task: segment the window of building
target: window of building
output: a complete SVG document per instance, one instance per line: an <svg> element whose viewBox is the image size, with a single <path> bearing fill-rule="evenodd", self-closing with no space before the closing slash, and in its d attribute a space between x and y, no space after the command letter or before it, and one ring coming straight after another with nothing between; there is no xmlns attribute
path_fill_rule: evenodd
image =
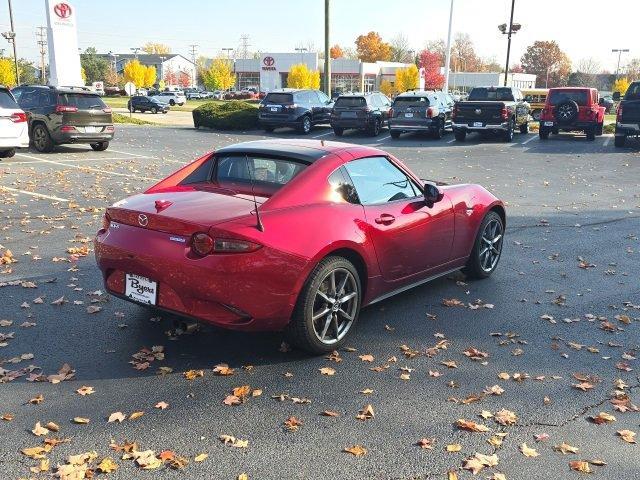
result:
<svg viewBox="0 0 640 480"><path fill-rule="evenodd" d="M238 90L248 89L252 87L254 88L258 88L260 84L260 74L256 72L237 72L237 81L236 86Z"/></svg>
<svg viewBox="0 0 640 480"><path fill-rule="evenodd" d="M376 90L376 76L374 75L366 75L364 78L364 92L366 93L371 92Z"/></svg>

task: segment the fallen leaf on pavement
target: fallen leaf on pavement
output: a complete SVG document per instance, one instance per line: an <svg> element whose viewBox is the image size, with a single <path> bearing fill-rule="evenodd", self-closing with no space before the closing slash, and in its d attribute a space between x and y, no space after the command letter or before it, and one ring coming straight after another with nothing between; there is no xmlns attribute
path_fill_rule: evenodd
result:
<svg viewBox="0 0 640 480"><path fill-rule="evenodd" d="M108 423L119 422L120 422L124 421L126 417L123 413L118 411L111 414L108 418Z"/></svg>
<svg viewBox="0 0 640 480"><path fill-rule="evenodd" d="M354 445L349 447L345 447L343 451L347 453L349 453L355 456L361 456L366 454L367 452L366 448L360 445Z"/></svg>
<svg viewBox="0 0 640 480"><path fill-rule="evenodd" d="M523 455L527 457L535 457L539 456L539 454L535 449L528 447L526 443L522 443L519 448Z"/></svg>
<svg viewBox="0 0 640 480"><path fill-rule="evenodd" d="M583 473L590 473L592 472L590 468L589 463L585 461L572 461L568 463L571 469L572 470L577 471Z"/></svg>

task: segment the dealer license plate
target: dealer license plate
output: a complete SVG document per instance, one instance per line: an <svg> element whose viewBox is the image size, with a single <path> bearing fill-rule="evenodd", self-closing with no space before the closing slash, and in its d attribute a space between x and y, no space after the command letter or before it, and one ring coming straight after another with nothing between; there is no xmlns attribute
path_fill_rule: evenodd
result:
<svg viewBox="0 0 640 480"><path fill-rule="evenodd" d="M483 125L483 123L481 122L474 122L473 125L475 127L482 127Z"/></svg>
<svg viewBox="0 0 640 480"><path fill-rule="evenodd" d="M125 295L132 300L145 304L156 305L157 293L157 282L151 280L145 277L133 274L126 274L125 283Z"/></svg>
<svg viewBox="0 0 640 480"><path fill-rule="evenodd" d="M357 116L356 113L357 112L352 112L348 111L346 112L341 112L341 117L346 118L354 118Z"/></svg>
<svg viewBox="0 0 640 480"><path fill-rule="evenodd" d="M553 126L553 121L545 121L544 124L544 126Z"/></svg>
<svg viewBox="0 0 640 480"><path fill-rule="evenodd" d="M405 117L407 118L411 118L415 115L412 113L405 113Z"/></svg>
<svg viewBox="0 0 640 480"><path fill-rule="evenodd" d="M270 110L272 112L278 112L279 109L276 107L271 107Z"/></svg>
<svg viewBox="0 0 640 480"><path fill-rule="evenodd" d="M86 126L85 129L85 133L95 133L96 131L96 127L94 126Z"/></svg>

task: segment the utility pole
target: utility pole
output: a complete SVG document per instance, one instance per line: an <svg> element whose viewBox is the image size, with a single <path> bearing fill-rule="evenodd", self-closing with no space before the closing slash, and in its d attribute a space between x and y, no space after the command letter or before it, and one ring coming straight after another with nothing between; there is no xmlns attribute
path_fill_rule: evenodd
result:
<svg viewBox="0 0 640 480"><path fill-rule="evenodd" d="M450 71L451 51L452 22L454 6L454 0L451 0L450 9L449 26L448 31L447 46L445 63L445 67L444 78L445 76L444 85L444 92L448 94L449 78Z"/></svg>
<svg viewBox="0 0 640 480"><path fill-rule="evenodd" d="M196 55L197 49L199 45L195 44L190 44L192 45L189 45L193 65L192 76L192 80L191 84L193 87L196 83Z"/></svg>
<svg viewBox="0 0 640 480"><path fill-rule="evenodd" d="M620 69L621 54L629 52L629 49L612 49L612 53L618 53L618 59L616 71L615 76L615 80L618 80L619 69Z"/></svg>
<svg viewBox="0 0 640 480"><path fill-rule="evenodd" d="M240 38L241 42L240 46L241 58L245 60L248 56L248 47L250 46L249 41L249 35L245 34L243 34Z"/></svg>
<svg viewBox="0 0 640 480"><path fill-rule="evenodd" d="M37 27L37 33L36 31L37 41L37 45L39 46L39 50L41 57L41 83L45 86L46 82L45 59L47 42L46 37L46 32L45 34L46 27L42 26Z"/></svg>
<svg viewBox="0 0 640 480"><path fill-rule="evenodd" d="M17 52L16 41L16 34L15 32L11 0L8 0L8 4L10 20L10 32L6 32L2 34L7 40L13 44L14 63L16 82L17 86L20 84L20 80L19 73Z"/></svg>
<svg viewBox="0 0 640 480"><path fill-rule="evenodd" d="M325 92L327 96L331 98L331 69L330 46L330 0L325 0L325 37L324 48L325 52L324 65L324 82Z"/></svg>

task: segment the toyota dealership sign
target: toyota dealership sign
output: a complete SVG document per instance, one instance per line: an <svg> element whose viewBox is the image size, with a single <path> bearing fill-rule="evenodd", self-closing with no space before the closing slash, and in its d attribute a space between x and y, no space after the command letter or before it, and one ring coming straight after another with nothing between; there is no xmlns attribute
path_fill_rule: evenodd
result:
<svg viewBox="0 0 640 480"><path fill-rule="evenodd" d="M276 71L275 62L275 61L274 57L270 56L265 56L262 61L262 70L265 71Z"/></svg>
<svg viewBox="0 0 640 480"><path fill-rule="evenodd" d="M78 51L76 15L75 7L67 1L53 0L46 0L46 10L48 27L47 31L50 71L50 84L56 86L84 86L81 71L80 57Z"/></svg>

